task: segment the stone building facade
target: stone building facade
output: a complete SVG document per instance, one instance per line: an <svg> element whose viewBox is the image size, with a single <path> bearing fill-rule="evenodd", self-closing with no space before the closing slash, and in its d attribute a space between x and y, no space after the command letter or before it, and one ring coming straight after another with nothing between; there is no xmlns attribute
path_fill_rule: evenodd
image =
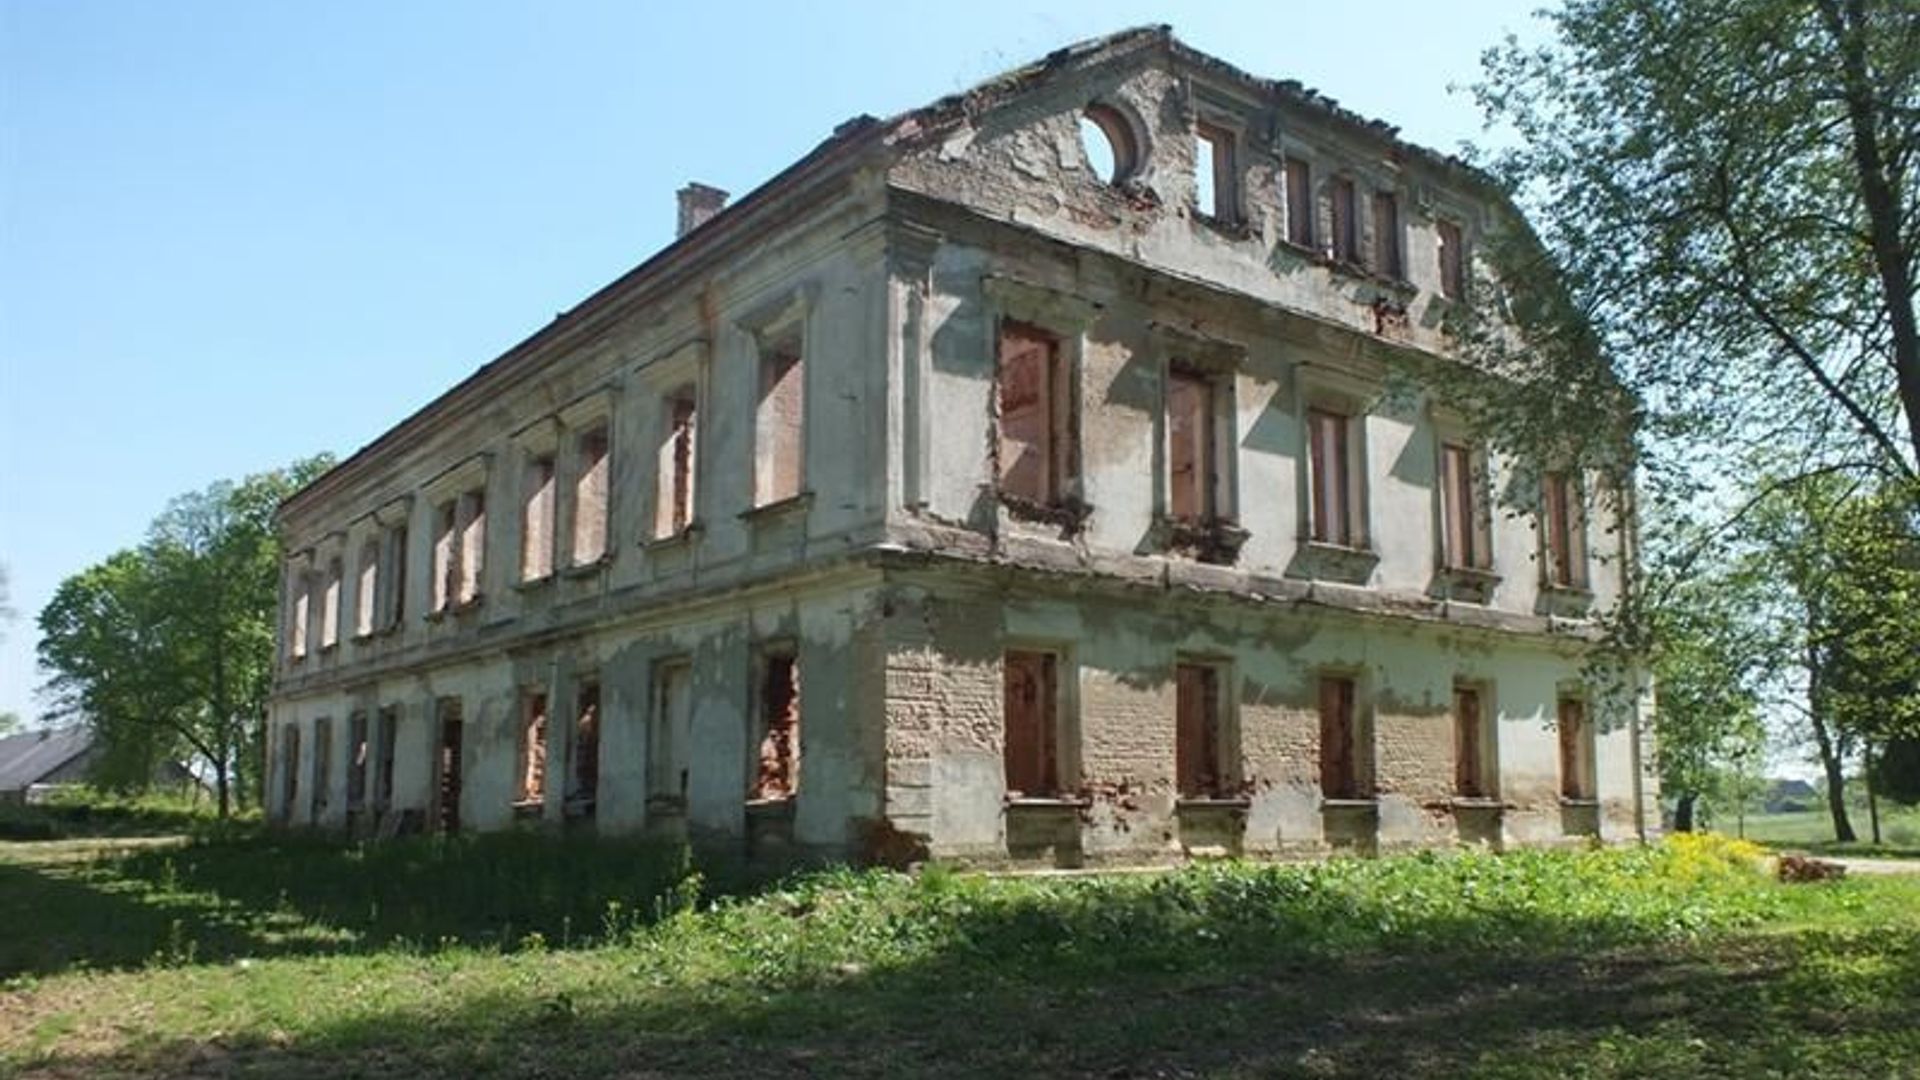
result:
<svg viewBox="0 0 1920 1080"><path fill-rule="evenodd" d="M1276 855L1481 842L1499 845L1630 838L1657 826L1646 682L1604 695L1581 681L1596 614L1615 601L1632 560L1630 517L1590 478L1543 471L1532 513L1498 509L1489 494L1528 469L1486 453L1440 405L1395 374L1452 361L1444 317L1487 272L1473 252L1514 213L1482 177L1294 84L1257 79L1190 49L1156 26L1085 43L887 122L861 116L737 204L698 184L683 191L679 240L486 366L290 499L279 514L287 551L282 660L268 728L270 814L281 823L375 830L563 827L682 836L712 848L888 861L1147 862L1213 851Z"/></svg>

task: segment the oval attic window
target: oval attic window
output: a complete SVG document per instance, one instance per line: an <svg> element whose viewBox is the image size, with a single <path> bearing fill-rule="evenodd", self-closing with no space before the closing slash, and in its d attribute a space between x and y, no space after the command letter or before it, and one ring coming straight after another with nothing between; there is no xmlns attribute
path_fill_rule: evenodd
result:
<svg viewBox="0 0 1920 1080"><path fill-rule="evenodd" d="M1086 108L1079 121L1081 139L1089 165L1096 176L1104 183L1113 184L1128 178L1133 172L1137 162L1131 126L1119 111L1110 106L1094 103Z"/></svg>

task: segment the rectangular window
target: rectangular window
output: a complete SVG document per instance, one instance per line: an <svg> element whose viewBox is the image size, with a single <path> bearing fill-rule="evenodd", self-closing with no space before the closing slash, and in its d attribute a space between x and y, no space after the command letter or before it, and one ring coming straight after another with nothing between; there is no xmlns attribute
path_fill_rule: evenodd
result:
<svg viewBox="0 0 1920 1080"><path fill-rule="evenodd" d="M1479 456L1466 443L1444 442L1441 448L1441 496L1445 567L1453 569L1489 569L1492 563L1489 530L1489 511Z"/></svg>
<svg viewBox="0 0 1920 1080"><path fill-rule="evenodd" d="M380 576L380 539L369 538L361 545L356 570L355 619L354 634L358 637L366 637L373 633L378 615Z"/></svg>
<svg viewBox="0 0 1920 1080"><path fill-rule="evenodd" d="M998 466L1001 493L1039 506L1055 506L1071 491L1074 453L1071 435L1071 403L1067 365L1057 337L1031 325L1003 319L1000 329L997 378L999 415Z"/></svg>
<svg viewBox="0 0 1920 1080"><path fill-rule="evenodd" d="M291 822L298 798L298 776L300 757L300 730L296 723L288 723L283 726L281 743L282 761L282 799L281 812L282 820Z"/></svg>
<svg viewBox="0 0 1920 1080"><path fill-rule="evenodd" d="M1350 178L1340 177L1330 183L1330 211L1332 234L1332 256L1338 262L1351 265L1359 262L1359 232L1357 214L1355 184Z"/></svg>
<svg viewBox="0 0 1920 1080"><path fill-rule="evenodd" d="M308 640L311 600L311 582L306 574L297 572L292 578L291 590L292 598L289 631L289 651L291 658L297 661L303 659L308 651Z"/></svg>
<svg viewBox="0 0 1920 1080"><path fill-rule="evenodd" d="M394 787L394 768L396 755L399 712L398 707L390 706L379 710L376 720L374 762L374 809L378 812L384 812L392 806Z"/></svg>
<svg viewBox="0 0 1920 1080"><path fill-rule="evenodd" d="M1056 654L1035 651L1008 651L1004 656L1004 761L1007 791L1014 797L1052 797L1061 793L1058 661Z"/></svg>
<svg viewBox="0 0 1920 1080"><path fill-rule="evenodd" d="M1350 429L1351 418L1325 409L1309 409L1308 415L1311 539L1320 542L1356 548L1360 541L1354 510L1354 480L1351 467Z"/></svg>
<svg viewBox="0 0 1920 1080"><path fill-rule="evenodd" d="M483 491L476 489L465 494L459 500L461 519L458 564L459 573L457 590L454 594L459 605L475 603L479 599L484 556L486 519L485 496Z"/></svg>
<svg viewBox="0 0 1920 1080"><path fill-rule="evenodd" d="M387 551L390 570L387 574L386 628L398 627L405 617L409 547L408 542L409 532L407 526L403 524L392 527L387 534Z"/></svg>
<svg viewBox="0 0 1920 1080"><path fill-rule="evenodd" d="M448 834L457 833L460 828L460 804L463 786L463 708L459 698L439 698L435 711L438 723L438 730L434 753L433 814L431 819L438 831Z"/></svg>
<svg viewBox="0 0 1920 1080"><path fill-rule="evenodd" d="M696 389L691 383L675 389L661 400L662 436L657 452L656 496L654 536L659 539L674 536L685 530L693 520L697 411Z"/></svg>
<svg viewBox="0 0 1920 1080"><path fill-rule="evenodd" d="M1224 222L1238 221L1237 165L1234 133L1210 124L1196 124L1195 190L1196 208L1202 216Z"/></svg>
<svg viewBox="0 0 1920 1080"><path fill-rule="evenodd" d="M1220 668L1209 664L1181 663L1176 665L1176 776L1179 794L1185 798L1225 798L1235 793L1226 758L1225 717L1221 697Z"/></svg>
<svg viewBox="0 0 1920 1080"><path fill-rule="evenodd" d="M1464 798L1487 798L1493 795L1488 758L1490 747L1490 731L1480 688L1472 685L1457 684L1454 689L1453 712L1455 736L1455 794Z"/></svg>
<svg viewBox="0 0 1920 1080"><path fill-rule="evenodd" d="M331 718L322 717L315 721L312 762L311 820L314 824L322 823L329 807L331 778L330 773L332 744L331 733Z"/></svg>
<svg viewBox="0 0 1920 1080"><path fill-rule="evenodd" d="M750 800L773 800L791 798L798 793L801 719L800 679L796 657L790 653L769 653L763 657L763 674L758 703L757 746L753 783L748 796Z"/></svg>
<svg viewBox="0 0 1920 1080"><path fill-rule="evenodd" d="M1371 784L1366 780L1361 760L1362 742L1356 710L1355 680L1347 677L1327 676L1321 678L1319 686L1320 764L1322 795L1329 799L1363 799L1372 797Z"/></svg>
<svg viewBox="0 0 1920 1080"><path fill-rule="evenodd" d="M547 455L528 460L523 472L522 489L522 532L521 581L535 581L552 574L553 564L556 492L554 457Z"/></svg>
<svg viewBox="0 0 1920 1080"><path fill-rule="evenodd" d="M1566 588L1581 588L1586 584L1584 525L1579 488L1570 475L1564 472L1548 472L1542 476L1542 518L1546 579L1548 585Z"/></svg>
<svg viewBox="0 0 1920 1080"><path fill-rule="evenodd" d="M435 510L431 611L443 612L453 605L454 599L459 593L459 546L458 517L459 499L442 502Z"/></svg>
<svg viewBox="0 0 1920 1080"><path fill-rule="evenodd" d="M596 805L600 758L601 712L601 695L599 683L590 681L582 684L577 691L574 723L572 729L572 752L570 756L570 782L566 800L571 813L592 817Z"/></svg>
<svg viewBox="0 0 1920 1080"><path fill-rule="evenodd" d="M1558 733L1562 797L1571 800L1590 800L1595 798L1596 786L1594 774L1594 733L1588 717L1585 702L1576 697L1562 697L1558 703Z"/></svg>
<svg viewBox="0 0 1920 1080"><path fill-rule="evenodd" d="M758 400L755 423L755 469L754 506L764 506L797 497L802 492L805 402L805 366L798 337L789 337L765 349L760 357Z"/></svg>
<svg viewBox="0 0 1920 1080"><path fill-rule="evenodd" d="M1310 167L1306 161L1289 157L1285 162L1286 208L1287 218L1287 239L1292 245L1310 249L1314 247L1314 202L1312 192Z"/></svg>
<svg viewBox="0 0 1920 1080"><path fill-rule="evenodd" d="M347 762L347 809L350 814L356 814L364 808L367 792L367 772L370 761L368 737L368 717L364 711L356 711L350 714Z"/></svg>
<svg viewBox="0 0 1920 1080"><path fill-rule="evenodd" d="M581 567L599 561L607 554L609 504L610 440L608 427L603 424L580 435L575 444L576 473L574 483L572 523L572 565Z"/></svg>
<svg viewBox="0 0 1920 1080"><path fill-rule="evenodd" d="M544 800L547 750L548 702L545 692L527 691L522 696L518 737L515 805L538 807Z"/></svg>
<svg viewBox="0 0 1920 1080"><path fill-rule="evenodd" d="M1440 290L1444 297L1457 300L1463 298L1466 280L1466 262L1463 236L1459 226L1446 220L1436 222L1436 235Z"/></svg>
<svg viewBox="0 0 1920 1080"><path fill-rule="evenodd" d="M1373 237L1373 270L1382 276L1397 280L1403 278L1404 272L1400 221L1396 196L1392 192L1374 192L1372 199Z"/></svg>
<svg viewBox="0 0 1920 1080"><path fill-rule="evenodd" d="M684 807L687 795L689 770L686 757L691 737L692 667L685 659L660 662L654 669L652 719L648 751L648 794L650 799L666 800Z"/></svg>
<svg viewBox="0 0 1920 1080"><path fill-rule="evenodd" d="M329 560L324 577L321 610L321 646L322 650L334 648L338 644L341 608L343 571L342 560L336 557Z"/></svg>
<svg viewBox="0 0 1920 1080"><path fill-rule="evenodd" d="M1177 521L1200 524L1213 521L1219 512L1216 428L1216 390L1214 381L1203 374L1175 367L1169 370L1167 396L1169 514Z"/></svg>

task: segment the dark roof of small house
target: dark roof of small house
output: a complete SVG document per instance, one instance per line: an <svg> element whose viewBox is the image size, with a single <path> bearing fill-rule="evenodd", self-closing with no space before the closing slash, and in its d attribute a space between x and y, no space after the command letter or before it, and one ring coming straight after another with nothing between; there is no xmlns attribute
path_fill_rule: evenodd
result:
<svg viewBox="0 0 1920 1080"><path fill-rule="evenodd" d="M1812 784L1802 779L1792 778L1780 778L1771 781L1768 792L1768 798L1809 798L1817 795L1818 791Z"/></svg>
<svg viewBox="0 0 1920 1080"><path fill-rule="evenodd" d="M15 791L27 788L87 751L92 746L92 735L86 728L78 726L64 729L30 731L0 738L0 791Z"/></svg>

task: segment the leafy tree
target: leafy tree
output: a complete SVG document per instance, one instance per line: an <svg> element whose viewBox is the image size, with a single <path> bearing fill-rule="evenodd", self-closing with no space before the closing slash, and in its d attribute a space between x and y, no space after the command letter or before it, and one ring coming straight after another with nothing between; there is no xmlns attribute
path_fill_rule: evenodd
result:
<svg viewBox="0 0 1920 1080"><path fill-rule="evenodd" d="M25 725L18 713L10 711L0 712L0 736L5 736L17 733L25 730Z"/></svg>
<svg viewBox="0 0 1920 1080"><path fill-rule="evenodd" d="M271 684L279 554L271 516L286 496L331 464L322 457L177 498L153 524L146 543L64 581L41 616L41 663L52 675L47 687L59 713L85 717L105 742L104 780L127 787L144 784L157 761L185 750L196 756L213 775L221 815L230 813L234 789L248 790L256 735Z"/></svg>
<svg viewBox="0 0 1920 1080"><path fill-rule="evenodd" d="M1659 690L1657 758L1663 791L1676 798L1675 829L1693 831L1699 801L1725 791L1725 773L1734 762L1751 759L1765 742L1765 731L1760 719L1761 684L1771 666L1769 629L1753 617L1762 580L1742 567L1727 567L1720 573L1676 582L1655 609L1653 670Z"/></svg>
<svg viewBox="0 0 1920 1080"><path fill-rule="evenodd" d="M1870 788L1897 803L1910 806L1920 804L1920 736L1903 736L1888 741L1869 763L1868 773Z"/></svg>

